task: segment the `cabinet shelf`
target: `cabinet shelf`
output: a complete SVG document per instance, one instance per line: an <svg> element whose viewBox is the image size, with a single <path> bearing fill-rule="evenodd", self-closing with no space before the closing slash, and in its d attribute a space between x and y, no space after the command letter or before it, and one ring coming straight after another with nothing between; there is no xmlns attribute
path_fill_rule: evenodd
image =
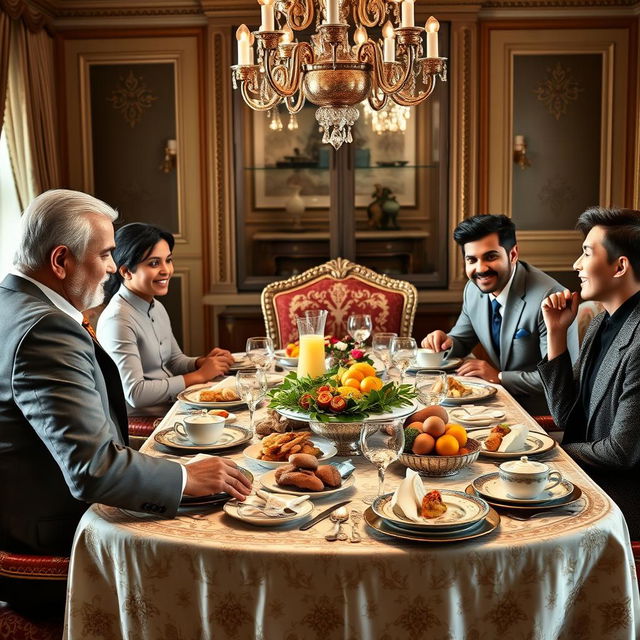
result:
<svg viewBox="0 0 640 640"><path fill-rule="evenodd" d="M298 171L302 170L313 171L329 171L329 167L309 166L288 166L284 167L270 166L245 166L244 171ZM356 171L363 170L392 170L415 169L439 169L439 164L428 164L418 165L415 164L411 165L381 165L359 166L354 167Z"/></svg>

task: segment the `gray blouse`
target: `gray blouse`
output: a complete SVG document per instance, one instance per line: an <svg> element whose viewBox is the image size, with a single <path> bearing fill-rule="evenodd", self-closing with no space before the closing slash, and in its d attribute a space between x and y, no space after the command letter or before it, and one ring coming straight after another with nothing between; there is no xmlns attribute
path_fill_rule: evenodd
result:
<svg viewBox="0 0 640 640"><path fill-rule="evenodd" d="M130 415L164 415L176 398L177 394L186 387L182 374L195 371L197 357L186 357L180 349L171 330L170 319L164 306L158 301L147 302L122 285L100 316L97 326L98 339L104 349L111 355L119 370Z"/></svg>

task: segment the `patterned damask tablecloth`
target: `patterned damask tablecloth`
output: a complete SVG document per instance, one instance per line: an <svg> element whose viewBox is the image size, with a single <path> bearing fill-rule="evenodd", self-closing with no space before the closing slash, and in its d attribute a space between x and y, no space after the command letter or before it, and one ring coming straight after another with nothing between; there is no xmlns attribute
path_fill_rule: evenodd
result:
<svg viewBox="0 0 640 640"><path fill-rule="evenodd" d="M499 638L535 640L631 639L640 637L640 600L627 529L620 511L563 451L556 447L545 459L583 490L584 509L577 515L544 517L522 522L503 515L499 529L483 538L451 544L406 543L364 528L361 544L324 541L331 524L328 520L302 533L295 524L269 529L242 524L218 509L181 515L172 521L98 505L88 510L78 529L71 562L65 638L79 639L145 638L151 640L247 639L284 640L404 640L410 638L437 640L495 640ZM350 508L365 509L359 497L377 491L376 469L363 458L356 458L356 487L318 501L314 513L339 500L351 498ZM425 479L426 488L464 489L474 477L497 468L489 461L481 460L452 478ZM492 405L505 407L508 418L528 422L533 429L538 427L502 388ZM387 490L394 489L406 469L396 462L387 472ZM259 476L262 467L245 460L239 451L230 456ZM143 449L151 455L163 455L150 439ZM172 424L175 407L158 429Z"/></svg>

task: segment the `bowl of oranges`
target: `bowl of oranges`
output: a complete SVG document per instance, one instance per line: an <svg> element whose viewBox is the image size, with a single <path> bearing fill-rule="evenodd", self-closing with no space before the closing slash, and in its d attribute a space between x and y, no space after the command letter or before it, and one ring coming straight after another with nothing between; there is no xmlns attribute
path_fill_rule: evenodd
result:
<svg viewBox="0 0 640 640"><path fill-rule="evenodd" d="M465 428L461 425L449 422L448 415L445 409L439 406L431 406L420 410L407 418L405 422L405 448L398 458L401 463L425 476L449 476L453 475L476 460L480 452L480 442L468 437Z"/></svg>

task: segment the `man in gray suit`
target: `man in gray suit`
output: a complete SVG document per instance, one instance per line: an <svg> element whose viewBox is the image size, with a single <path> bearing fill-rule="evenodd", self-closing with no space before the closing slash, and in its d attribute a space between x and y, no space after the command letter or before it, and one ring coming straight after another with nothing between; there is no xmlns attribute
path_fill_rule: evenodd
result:
<svg viewBox="0 0 640 640"><path fill-rule="evenodd" d="M84 326L81 311L98 305L103 299L103 284L115 268L111 255L114 244L113 221L118 214L103 202L80 192L56 190L39 195L23 213L14 271L0 283L0 325L3 331L0 363L0 549L35 554L68 554L77 523L89 504L95 502L170 517L175 515L183 493L198 496L224 491L241 500L250 492L250 484L231 461L216 457L187 466L142 454L127 447L127 412L117 367ZM17 596L15 580L7 584L0 582L0 601Z"/></svg>
<svg viewBox="0 0 640 640"><path fill-rule="evenodd" d="M458 375L479 377L489 382L502 384L528 412L534 415L547 414L548 409L536 364L546 353L546 330L540 308L541 301L552 292L562 290L562 286L548 275L528 264L518 260L515 225L506 215L479 215L463 220L454 231L454 240L462 248L466 273L469 279L464 291L462 311L454 327L448 334L440 330L428 334L421 345L437 352L451 348L450 357L465 357L479 343L483 346L491 361L468 359L457 370ZM572 354L577 355L577 332L572 324L570 335Z"/></svg>
<svg viewBox="0 0 640 640"><path fill-rule="evenodd" d="M565 430L562 446L605 490L621 508L626 518L632 539L640 540L640 511L637 506L640 487L640 440L638 433L640 406L640 211L592 208L580 215L577 228L586 235L582 254L574 264L580 279L580 293L565 291L552 294L543 302L542 309L548 332L549 356L538 366L554 421ZM578 361L573 369L567 351L567 327L575 320L580 299L600 301L606 310L594 318L586 332Z"/></svg>

